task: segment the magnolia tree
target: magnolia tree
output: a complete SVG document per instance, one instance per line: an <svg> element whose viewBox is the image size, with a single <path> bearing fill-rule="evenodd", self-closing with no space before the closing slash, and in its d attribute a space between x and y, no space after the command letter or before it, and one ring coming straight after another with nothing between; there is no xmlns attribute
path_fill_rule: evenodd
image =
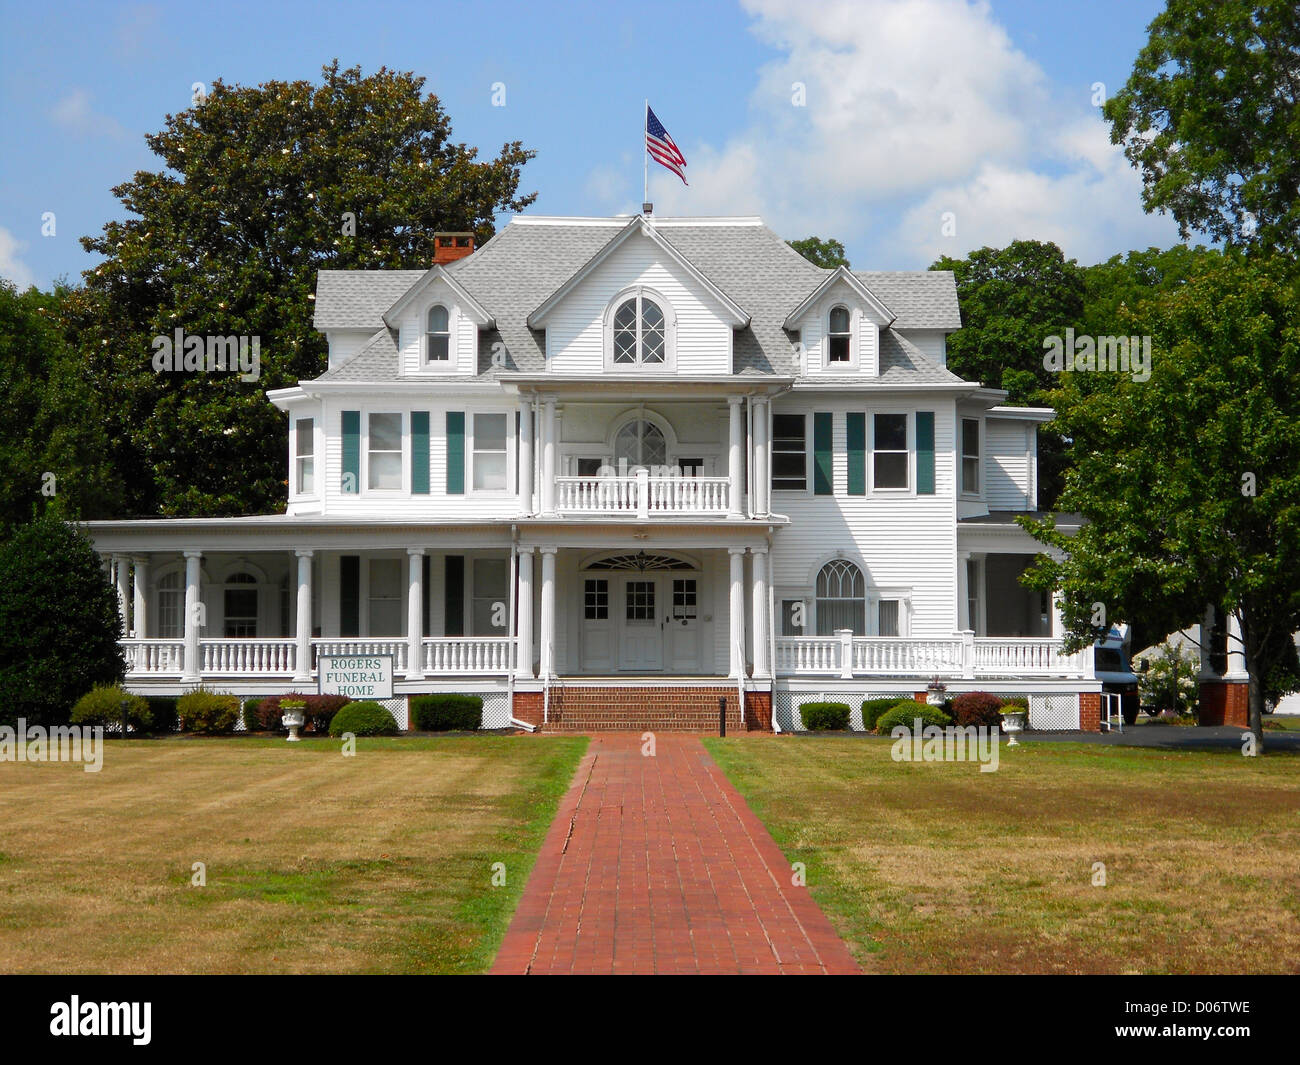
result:
<svg viewBox="0 0 1300 1065"><path fill-rule="evenodd" d="M1244 260L1235 255L1208 262L1204 271L1173 291L1158 294L1137 308L1133 317L1154 340L1150 379L1140 382L1125 374L1066 374L1048 398L1059 413L1055 430L1067 442L1070 461L1059 506L1087 518L1074 537L1061 533L1051 520L1020 522L1049 549L1031 568L1025 582L1041 590L1062 589L1064 620L1075 647L1087 644L1113 620L1131 620L1147 631L1173 632L1201 623L1208 604L1219 604L1237 620L1241 637L1227 649L1243 655L1249 682L1249 725L1262 746L1261 720L1265 701L1297 686L1298 667L1292 634L1300 627L1300 294L1292 263Z"/></svg>

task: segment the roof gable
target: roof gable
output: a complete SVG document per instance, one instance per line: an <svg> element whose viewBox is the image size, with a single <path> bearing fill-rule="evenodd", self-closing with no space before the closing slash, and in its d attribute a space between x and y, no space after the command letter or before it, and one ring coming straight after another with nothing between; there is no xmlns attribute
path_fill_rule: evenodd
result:
<svg viewBox="0 0 1300 1065"><path fill-rule="evenodd" d="M822 282L786 316L783 327L788 330L797 330L799 321L808 313L837 285L844 284L879 317L878 326L889 327L897 317L883 301L856 275L841 265L828 273Z"/></svg>

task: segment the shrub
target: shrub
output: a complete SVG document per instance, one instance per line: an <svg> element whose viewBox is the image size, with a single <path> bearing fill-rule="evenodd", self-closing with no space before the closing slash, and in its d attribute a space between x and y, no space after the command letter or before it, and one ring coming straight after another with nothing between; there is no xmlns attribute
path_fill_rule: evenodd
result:
<svg viewBox="0 0 1300 1065"><path fill-rule="evenodd" d="M998 727L1000 725L1002 708L1009 700L984 692L971 692L957 696L952 702L952 711L956 724L963 727L972 726Z"/></svg>
<svg viewBox="0 0 1300 1065"><path fill-rule="evenodd" d="M261 722L259 710L260 700L253 698L243 700L241 712L241 717L246 732L255 732L261 730Z"/></svg>
<svg viewBox="0 0 1300 1065"><path fill-rule="evenodd" d="M1174 711L1180 714L1191 714L1197 710L1199 698L1199 661L1189 652L1185 653L1180 646L1164 643L1147 659L1149 666L1137 674L1141 704L1150 712Z"/></svg>
<svg viewBox="0 0 1300 1065"><path fill-rule="evenodd" d="M127 692L118 685L98 685L79 699L72 709L70 717L71 724L112 727L120 727L125 709L128 726L135 731L143 731L151 725L153 719L148 702L144 697Z"/></svg>
<svg viewBox="0 0 1300 1065"><path fill-rule="evenodd" d="M184 730L202 734L222 734L232 732L240 714L240 702L236 695L208 690L200 687L181 696L177 702L177 712Z"/></svg>
<svg viewBox="0 0 1300 1065"><path fill-rule="evenodd" d="M322 735L327 734L331 720L339 710L352 701L346 696L329 694L323 695L295 693L288 693L284 695L267 697L258 704L257 714L260 729L264 731L287 731L281 723L282 712L280 704L285 700L301 701L305 704L304 715L304 731Z"/></svg>
<svg viewBox="0 0 1300 1065"><path fill-rule="evenodd" d="M867 732L875 729L878 719L885 713L905 701L903 696L882 697L863 701L861 710L863 727Z"/></svg>
<svg viewBox="0 0 1300 1065"><path fill-rule="evenodd" d="M416 730L425 731L475 731L482 726L483 699L477 696L456 694L431 694L413 697L410 701L410 710Z"/></svg>
<svg viewBox="0 0 1300 1065"><path fill-rule="evenodd" d="M1004 713L1009 708L1014 708L1027 713L1029 709L1029 700L1027 696L1008 696L1001 699Z"/></svg>
<svg viewBox="0 0 1300 1065"><path fill-rule="evenodd" d="M0 694L0 724L11 724L24 717L29 726L66 724L75 701L95 686L122 682L126 665L117 640L122 627L116 594L89 539L71 526L47 515L17 530L7 542L0 545Z"/></svg>
<svg viewBox="0 0 1300 1065"><path fill-rule="evenodd" d="M157 734L163 734L175 732L178 728L177 697L173 696L146 696L152 720L152 731Z"/></svg>
<svg viewBox="0 0 1300 1065"><path fill-rule="evenodd" d="M329 735L337 737L349 732L357 736L394 735L399 731L397 723L392 714L378 702L370 701L349 702L334 715L329 726Z"/></svg>
<svg viewBox="0 0 1300 1065"><path fill-rule="evenodd" d="M832 702L809 702L800 706L800 716L804 729L811 731L844 731L848 729L850 710L849 704Z"/></svg>
<svg viewBox="0 0 1300 1065"><path fill-rule="evenodd" d="M882 735L889 735L894 727L901 725L914 729L916 719L920 719L922 728L933 726L944 727L951 723L951 719L938 708L927 704L914 702L901 702L884 714L877 721L876 731Z"/></svg>

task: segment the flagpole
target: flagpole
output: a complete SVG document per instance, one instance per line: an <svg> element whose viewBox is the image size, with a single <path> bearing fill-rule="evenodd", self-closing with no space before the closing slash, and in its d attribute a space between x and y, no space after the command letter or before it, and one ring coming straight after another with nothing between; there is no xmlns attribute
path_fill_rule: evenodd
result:
<svg viewBox="0 0 1300 1065"><path fill-rule="evenodd" d="M649 109L648 104L648 97L644 102L644 109L642 118L641 141L643 152L643 206L648 200L648 149L647 134Z"/></svg>

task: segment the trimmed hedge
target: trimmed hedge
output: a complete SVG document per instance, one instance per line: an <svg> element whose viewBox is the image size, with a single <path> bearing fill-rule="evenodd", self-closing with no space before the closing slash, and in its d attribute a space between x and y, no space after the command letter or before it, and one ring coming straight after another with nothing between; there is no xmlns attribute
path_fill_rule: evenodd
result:
<svg viewBox="0 0 1300 1065"><path fill-rule="evenodd" d="M876 730L880 735L888 735L895 727L902 725L910 730L915 727L915 720L919 718L922 723L921 728L932 726L944 727L951 723L951 719L938 708L927 704L914 702L908 703L899 703L891 710L881 716L878 720Z"/></svg>
<svg viewBox="0 0 1300 1065"><path fill-rule="evenodd" d="M953 716L959 726L974 726L997 727L1001 721L1001 709L1006 701L1001 697L983 692L972 692L957 696L953 701Z"/></svg>
<svg viewBox="0 0 1300 1065"><path fill-rule="evenodd" d="M870 699L863 701L861 709L863 728L867 731L874 730L879 719L882 715L897 706L915 701L899 696Z"/></svg>
<svg viewBox="0 0 1300 1065"><path fill-rule="evenodd" d="M304 715L305 719L303 731L323 735L328 733L331 722L336 713L352 701L348 696L325 694L287 693L283 695L266 697L257 706L258 729L262 731L288 732L281 722L283 712L279 706L283 700L301 701L305 704Z"/></svg>
<svg viewBox="0 0 1300 1065"><path fill-rule="evenodd" d="M804 729L811 731L846 731L849 726L850 708L848 704L832 702L809 702L800 706L800 716Z"/></svg>
<svg viewBox="0 0 1300 1065"><path fill-rule="evenodd" d="M334 715L329 725L329 735L336 738L348 732L358 736L395 735L399 731L397 723L391 712L376 701L349 702Z"/></svg>
<svg viewBox="0 0 1300 1065"><path fill-rule="evenodd" d="M409 701L409 707L415 729L421 731L476 731L482 727L483 701L479 696L456 694L431 694L412 697Z"/></svg>
<svg viewBox="0 0 1300 1065"><path fill-rule="evenodd" d="M202 734L225 734L234 730L240 714L240 701L236 695L199 688L187 693L177 700L177 710L183 730Z"/></svg>
<svg viewBox="0 0 1300 1065"><path fill-rule="evenodd" d="M129 728L137 732L146 730L152 723L153 719L148 702L144 697L133 694L115 685L97 685L79 699L73 706L70 717L71 724L121 728L124 709Z"/></svg>

